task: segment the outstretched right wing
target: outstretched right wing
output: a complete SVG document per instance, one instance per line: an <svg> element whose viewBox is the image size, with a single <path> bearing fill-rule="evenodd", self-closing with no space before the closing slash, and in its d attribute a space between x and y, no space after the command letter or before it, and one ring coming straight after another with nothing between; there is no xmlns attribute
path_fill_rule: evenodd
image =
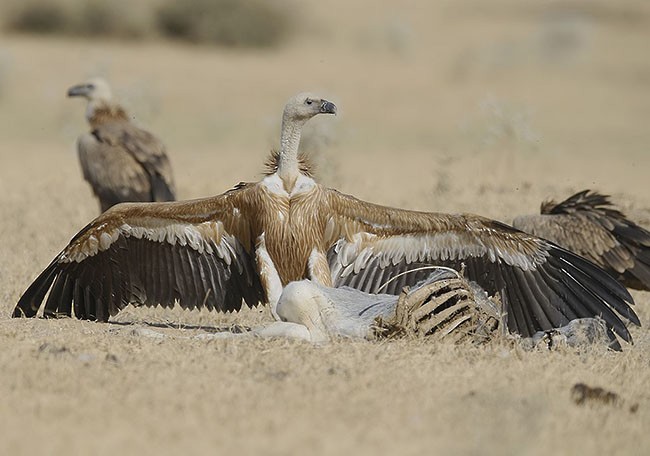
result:
<svg viewBox="0 0 650 456"><path fill-rule="evenodd" d="M605 321L611 338L616 346L614 333L628 341L632 339L621 317L639 325L638 318L630 306L634 302L627 290L601 269L584 259L543 239L522 232L499 222L470 214L457 215L409 211L374 205L329 189L327 194L332 214L326 231L332 244L328 252L328 259L334 286L347 285L366 292L399 294L403 286L412 286L430 274L430 266L444 266L459 270L465 268L466 277L476 282L490 294L499 293L503 301L509 329L528 338L538 331L558 328L577 318L601 316Z"/></svg>

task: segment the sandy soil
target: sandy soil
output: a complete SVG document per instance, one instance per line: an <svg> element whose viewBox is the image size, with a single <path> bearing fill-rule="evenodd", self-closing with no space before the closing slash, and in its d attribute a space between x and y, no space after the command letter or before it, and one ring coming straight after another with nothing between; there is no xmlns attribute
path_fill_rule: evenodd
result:
<svg viewBox="0 0 650 456"><path fill-rule="evenodd" d="M0 430L1 454L152 454L205 453L278 454L369 453L552 454L649 454L650 293L634 292L643 328L633 328L635 344L618 353L595 351L525 352L506 344L477 347L406 341L379 343L340 341L321 347L279 340L204 341L193 336L234 324L253 325L270 319L265 308L227 315L194 312L128 309L109 324L69 321L13 320L8 317L19 295L76 231L96 215L97 206L81 177L74 150L74 138L86 128L81 101L64 98L66 87L96 73L106 75L140 122L161 136L168 145L182 198L220 193L241 180L257 180L266 151L277 143L280 111L287 97L306 88L333 99L341 115L313 120L305 144L317 153L322 181L366 200L417 209L477 213L507 221L517 214L536 211L542 198L564 198L574 191L589 187L608 193L634 219L650 228L649 156L650 78L650 9L646 1L551 3L512 1L440 2L425 7L414 2L396 6L368 1L307 2L302 4L301 38L277 51L235 51L164 43L126 43L0 36ZM619 403L578 405L571 400L572 385L582 382L618 393Z"/></svg>

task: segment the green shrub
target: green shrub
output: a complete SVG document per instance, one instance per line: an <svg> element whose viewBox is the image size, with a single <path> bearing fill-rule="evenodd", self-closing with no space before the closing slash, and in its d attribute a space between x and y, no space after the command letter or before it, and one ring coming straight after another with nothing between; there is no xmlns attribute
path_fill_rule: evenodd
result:
<svg viewBox="0 0 650 456"><path fill-rule="evenodd" d="M159 8L156 16L158 27L163 35L192 42L211 43L229 46L268 47L277 45L288 36L292 19L287 13L287 9L277 2L266 0L167 0Z"/></svg>

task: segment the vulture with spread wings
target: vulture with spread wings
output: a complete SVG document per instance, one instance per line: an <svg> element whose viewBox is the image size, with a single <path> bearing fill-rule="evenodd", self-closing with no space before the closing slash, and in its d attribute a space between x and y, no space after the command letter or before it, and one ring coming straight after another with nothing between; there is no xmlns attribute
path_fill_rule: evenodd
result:
<svg viewBox="0 0 650 456"><path fill-rule="evenodd" d="M549 240L588 259L604 269L628 287L644 290L650 290L650 232L626 218L624 214L613 207L608 195L604 195L588 190L584 190L573 195L561 202L548 201L541 204L541 215L528 215L515 218L512 225L521 230Z"/></svg>
<svg viewBox="0 0 650 456"><path fill-rule="evenodd" d="M101 212L120 202L142 202L175 201L175 192L171 166L162 142L152 134L135 126L121 106L114 102L108 83L101 78L94 78L85 83L73 86L68 91L68 97L85 97L88 101L86 117L91 127L91 131L80 136L77 141L78 155L85 180L90 184L99 201Z"/></svg>
<svg viewBox="0 0 650 456"><path fill-rule="evenodd" d="M184 308L204 307L221 311L239 310L244 300L249 307L268 301L273 314L284 285L306 277L325 286L349 286L374 294L390 277L400 276L380 291L397 295L404 286L415 284L429 274L422 266L442 265L465 271L466 276L492 294L499 294L507 312L508 329L528 337L538 331L562 326L576 318L602 316L611 337L632 340L623 320L640 323L630 305L633 301L627 290L596 265L547 241L492 220L472 215L453 215L402 210L368 203L317 184L301 165L297 151L304 122L320 113L336 113L335 104L313 95L300 94L289 100L284 111L279 155L270 173L257 183L243 183L219 196L189 201L161 203L123 203L112 208L83 228L28 288L15 307L14 317L34 317L43 303L44 317L68 316L105 321L128 304L172 306L176 301Z"/></svg>

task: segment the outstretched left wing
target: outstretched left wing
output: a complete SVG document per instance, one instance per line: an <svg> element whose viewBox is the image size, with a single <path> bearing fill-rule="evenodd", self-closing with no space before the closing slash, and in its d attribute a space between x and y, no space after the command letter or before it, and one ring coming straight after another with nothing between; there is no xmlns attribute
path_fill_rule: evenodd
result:
<svg viewBox="0 0 650 456"><path fill-rule="evenodd" d="M35 317L44 301L43 312L44 317L73 316L83 319L106 321L128 304L169 307L177 302L184 308L205 308L226 311L240 310L243 300L251 307L265 301L265 295L252 255L253 248L247 219L242 214L247 198L254 197L255 187L241 186L219 196L183 202L149 203L123 203L112 207L80 231L28 288L21 297L14 311L13 317Z"/></svg>
<svg viewBox="0 0 650 456"><path fill-rule="evenodd" d="M600 268L580 257L547 241L522 232L499 222L472 215L453 215L401 210L368 203L329 189L328 199L332 216L328 224L327 236L332 243L328 256L334 286L346 285L369 292L399 293L403 286L416 284L430 273L424 267L432 265L448 266L457 270L464 268L467 277L476 282L490 294L499 293L508 314L508 328L527 337L538 331L561 327L576 318L601 316L606 322L608 329L629 342L631 337L621 317L639 325L638 318L630 306L634 302L628 291ZM387 282L390 278L400 275L398 279Z"/></svg>

